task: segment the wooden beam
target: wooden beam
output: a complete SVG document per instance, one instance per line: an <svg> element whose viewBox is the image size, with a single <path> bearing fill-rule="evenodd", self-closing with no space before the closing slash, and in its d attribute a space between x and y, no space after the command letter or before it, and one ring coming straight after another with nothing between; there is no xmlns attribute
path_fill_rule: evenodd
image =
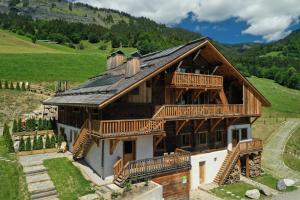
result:
<svg viewBox="0 0 300 200"><path fill-rule="evenodd" d="M215 67L212 73L211 74L211 75L215 75L214 74L219 67L218 65L216 66Z"/></svg>
<svg viewBox="0 0 300 200"><path fill-rule="evenodd" d="M241 117L234 117L236 118L228 119L227 120L226 125L226 129L233 124L236 120L240 118Z"/></svg>
<svg viewBox="0 0 300 200"><path fill-rule="evenodd" d="M181 60L178 65L177 68L178 69L182 66L183 62L183 60Z"/></svg>
<svg viewBox="0 0 300 200"><path fill-rule="evenodd" d="M249 154L245 155L246 157L246 174L245 172L247 178L248 177L250 176L250 165L249 158Z"/></svg>
<svg viewBox="0 0 300 200"><path fill-rule="evenodd" d="M186 89L176 89L175 91L176 99L177 102L180 97L181 95L182 97L182 95L185 90Z"/></svg>
<svg viewBox="0 0 300 200"><path fill-rule="evenodd" d="M193 59L194 62L198 57L200 54L202 49L199 49Z"/></svg>
<svg viewBox="0 0 300 200"><path fill-rule="evenodd" d="M210 131L214 131L217 126L224 118L220 118L218 119L211 119L212 124L210 129L212 130Z"/></svg>
<svg viewBox="0 0 300 200"><path fill-rule="evenodd" d="M195 101L198 97L199 97L202 92L205 92L202 90L193 90L192 97L194 103Z"/></svg>
<svg viewBox="0 0 300 200"><path fill-rule="evenodd" d="M120 140L118 139L114 139L110 140L110 155L112 155L114 151L117 146L117 144L118 144Z"/></svg>
<svg viewBox="0 0 300 200"><path fill-rule="evenodd" d="M201 120L200 119L198 124L197 125L197 120L193 121L195 122L194 125L194 133L196 133L201 127L207 119L206 117L205 119Z"/></svg>
<svg viewBox="0 0 300 200"><path fill-rule="evenodd" d="M221 100L222 104L223 104L227 105L228 103L228 101L223 88L219 91L219 96Z"/></svg>
<svg viewBox="0 0 300 200"><path fill-rule="evenodd" d="M255 119L249 124L251 125L260 117L255 117Z"/></svg>
<svg viewBox="0 0 300 200"><path fill-rule="evenodd" d="M180 131L188 121L189 120L183 120L181 121L176 121L176 135L178 135Z"/></svg>

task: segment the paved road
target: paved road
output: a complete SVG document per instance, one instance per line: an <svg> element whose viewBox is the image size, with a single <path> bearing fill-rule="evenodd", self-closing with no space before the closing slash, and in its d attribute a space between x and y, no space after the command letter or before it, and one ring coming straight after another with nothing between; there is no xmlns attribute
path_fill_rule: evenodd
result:
<svg viewBox="0 0 300 200"><path fill-rule="evenodd" d="M289 119L274 133L270 139L267 144L265 144L263 152L262 164L264 168L265 169L275 176L283 178L291 178L295 180L300 184L300 173L293 170L287 167L284 163L282 158L282 154L284 150L285 145L290 135L299 127L300 127L300 120L298 119Z"/></svg>
<svg viewBox="0 0 300 200"><path fill-rule="evenodd" d="M282 193L278 195L273 197L272 199L275 200L296 200L300 199L300 189L297 190L292 192Z"/></svg>

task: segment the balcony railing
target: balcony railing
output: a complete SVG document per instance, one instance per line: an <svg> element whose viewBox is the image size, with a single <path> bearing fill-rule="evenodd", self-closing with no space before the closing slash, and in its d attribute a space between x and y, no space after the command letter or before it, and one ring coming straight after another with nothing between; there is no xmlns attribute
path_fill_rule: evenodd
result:
<svg viewBox="0 0 300 200"><path fill-rule="evenodd" d="M175 87L195 87L200 89L203 88L208 88L206 89L212 88L219 89L223 87L223 77L221 76L210 75L198 74L186 73L178 72L174 72L171 81L171 85Z"/></svg>
<svg viewBox="0 0 300 200"><path fill-rule="evenodd" d="M141 180L166 173L183 169L191 169L191 157L190 152L185 151L180 149L176 149L175 153L162 156L139 160L133 160L126 163L122 170L120 170L120 163L123 164L122 158L118 160L114 166L114 170L115 184L121 185L127 180L131 179L132 180Z"/></svg>
<svg viewBox="0 0 300 200"><path fill-rule="evenodd" d="M257 138L253 139L249 141L241 141L239 144L239 150L240 154L249 153L253 152L254 151L262 150L263 148L263 143L261 139L255 139Z"/></svg>
<svg viewBox="0 0 300 200"><path fill-rule="evenodd" d="M132 119L130 120L92 120L91 127L91 133L101 138L126 137L129 136L135 136L153 134L160 134L165 131L164 130L164 120L160 119Z"/></svg>
<svg viewBox="0 0 300 200"><path fill-rule="evenodd" d="M160 108L156 113L153 118L158 119L184 118L189 117L187 118L208 117L214 117L225 116L223 117L232 116L255 116L261 114L259 113L250 113L245 111L243 104L230 104L226 105L220 104L202 104L200 105L165 105Z"/></svg>

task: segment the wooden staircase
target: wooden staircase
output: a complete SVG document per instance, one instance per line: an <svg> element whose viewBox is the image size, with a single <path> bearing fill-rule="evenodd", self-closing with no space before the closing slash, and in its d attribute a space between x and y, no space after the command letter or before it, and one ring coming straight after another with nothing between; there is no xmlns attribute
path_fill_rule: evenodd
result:
<svg viewBox="0 0 300 200"><path fill-rule="evenodd" d="M227 154L223 163L214 180L214 183L221 185L224 184L225 181L228 176L235 165L240 155L247 154L257 151L262 151L263 147L262 142L262 140L258 139L251 139L253 140L239 142L235 148Z"/></svg>
<svg viewBox="0 0 300 200"><path fill-rule="evenodd" d="M80 130L79 135L73 145L73 156L75 159L79 159L84 157L88 151L90 147L93 140L91 136L88 133L88 121L87 119Z"/></svg>

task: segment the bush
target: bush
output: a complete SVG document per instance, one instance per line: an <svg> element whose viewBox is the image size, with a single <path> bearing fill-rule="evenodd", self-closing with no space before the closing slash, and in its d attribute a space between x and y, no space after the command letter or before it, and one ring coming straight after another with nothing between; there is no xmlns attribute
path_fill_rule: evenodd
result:
<svg viewBox="0 0 300 200"><path fill-rule="evenodd" d="M25 82L23 81L21 85L21 89L22 91L26 91Z"/></svg>
<svg viewBox="0 0 300 200"><path fill-rule="evenodd" d="M81 41L78 46L79 50L84 50L85 48L83 43Z"/></svg>
<svg viewBox="0 0 300 200"><path fill-rule="evenodd" d="M92 34L89 34L88 39L90 43L98 43L99 41L99 36L94 33L90 33Z"/></svg>
<svg viewBox="0 0 300 200"><path fill-rule="evenodd" d="M57 140L58 146L61 146L61 143L65 141L64 138L65 137L61 134L59 134L58 137L58 142Z"/></svg>
<svg viewBox="0 0 300 200"><path fill-rule="evenodd" d="M99 49L100 50L107 50L107 45L104 44L100 46Z"/></svg>
<svg viewBox="0 0 300 200"><path fill-rule="evenodd" d="M10 86L9 89L13 90L14 88L13 82L10 82Z"/></svg>
<svg viewBox="0 0 300 200"><path fill-rule="evenodd" d="M50 140L51 146L51 148L55 148L56 147L55 143L56 145L56 140L54 135L53 135Z"/></svg>
<svg viewBox="0 0 300 200"><path fill-rule="evenodd" d="M10 133L9 126L6 124L4 124L3 133L4 141L8 152L10 152L10 153L14 152L14 148L12 138Z"/></svg>
<svg viewBox="0 0 300 200"><path fill-rule="evenodd" d="M4 87L4 89L9 89L8 82L9 81L5 80Z"/></svg>
<svg viewBox="0 0 300 200"><path fill-rule="evenodd" d="M17 131L19 132L23 131L22 125L22 121L21 118L19 118L17 124Z"/></svg>
<svg viewBox="0 0 300 200"><path fill-rule="evenodd" d="M31 151L32 147L31 149L31 140L30 135L28 138L27 136L25 147L25 151Z"/></svg>
<svg viewBox="0 0 300 200"><path fill-rule="evenodd" d="M38 123L38 130L43 130L43 122L41 118L39 118Z"/></svg>
<svg viewBox="0 0 300 200"><path fill-rule="evenodd" d="M19 82L17 82L16 89L20 91L21 89Z"/></svg>
<svg viewBox="0 0 300 200"><path fill-rule="evenodd" d="M121 194L120 192L113 191L111 194L111 199L115 199L119 197Z"/></svg>
<svg viewBox="0 0 300 200"><path fill-rule="evenodd" d="M28 92L30 89L30 83L28 83L27 88Z"/></svg>
<svg viewBox="0 0 300 200"><path fill-rule="evenodd" d="M0 79L0 89L2 89L2 81Z"/></svg>
<svg viewBox="0 0 300 200"><path fill-rule="evenodd" d="M52 130L52 123L50 119L48 120L47 121L47 130Z"/></svg>
<svg viewBox="0 0 300 200"><path fill-rule="evenodd" d="M38 138L38 146L37 144L38 148L39 149L43 149L44 147L43 137L41 134Z"/></svg>
<svg viewBox="0 0 300 200"><path fill-rule="evenodd" d="M20 140L19 147L19 151L24 151L25 149L25 142L23 136L22 136Z"/></svg>
<svg viewBox="0 0 300 200"><path fill-rule="evenodd" d="M17 132L17 123L16 119L14 119L13 124L12 132L14 133Z"/></svg>
<svg viewBox="0 0 300 200"><path fill-rule="evenodd" d="M51 148L51 144L50 140L49 135L46 135L45 148Z"/></svg>
<svg viewBox="0 0 300 200"><path fill-rule="evenodd" d="M132 190L132 185L130 181L126 181L124 184L124 192L128 192Z"/></svg>
<svg viewBox="0 0 300 200"><path fill-rule="evenodd" d="M37 136L35 133L33 140L33 144L32 148L33 150L37 150L38 149L38 145Z"/></svg>

